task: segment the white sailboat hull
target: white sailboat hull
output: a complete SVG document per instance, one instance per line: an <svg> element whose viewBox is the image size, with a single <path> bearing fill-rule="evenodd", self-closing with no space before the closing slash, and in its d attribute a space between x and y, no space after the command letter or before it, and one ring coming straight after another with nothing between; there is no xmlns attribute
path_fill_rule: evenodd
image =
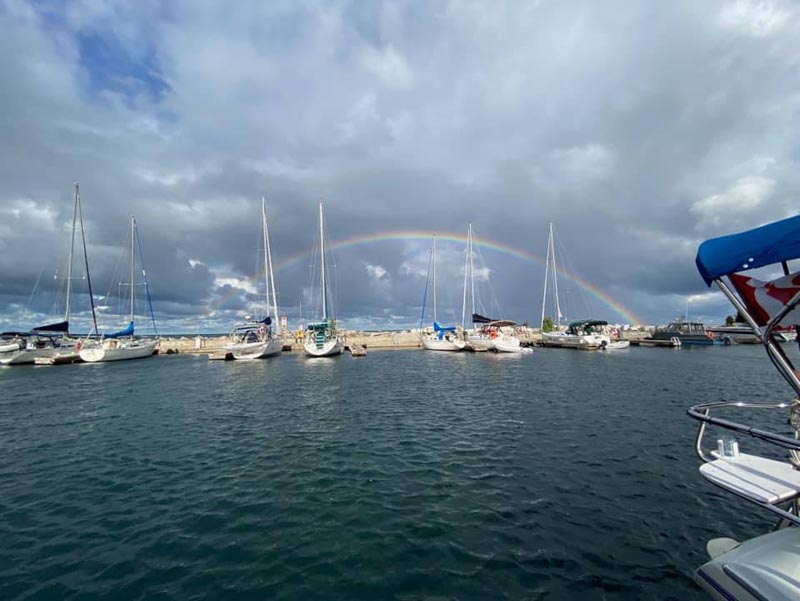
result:
<svg viewBox="0 0 800 601"><path fill-rule="evenodd" d="M282 354L283 344L282 340L275 338L271 338L266 341L259 341L251 343L231 343L224 346L225 350L233 355L234 359L241 360L252 360L276 356Z"/></svg>
<svg viewBox="0 0 800 601"><path fill-rule="evenodd" d="M342 353L344 347L341 341L337 338L327 340L319 346L314 339L304 342L304 351L308 357L326 357L338 355Z"/></svg>
<svg viewBox="0 0 800 601"><path fill-rule="evenodd" d="M510 336L499 336L493 340L492 350L503 353L520 353L521 351L520 341L516 337Z"/></svg>
<svg viewBox="0 0 800 601"><path fill-rule="evenodd" d="M613 341L605 346L605 350L621 350L626 349L630 347L630 341Z"/></svg>
<svg viewBox="0 0 800 601"><path fill-rule="evenodd" d="M124 342L120 341L118 345L113 346L108 343L110 341L104 341L102 345L82 348L79 353L81 360L90 363L115 361L145 358L153 355L158 345L158 341L142 341Z"/></svg>
<svg viewBox="0 0 800 601"><path fill-rule="evenodd" d="M421 339L424 349L435 351L447 351L456 352L464 350L465 343L461 340L452 340L433 338L423 338Z"/></svg>

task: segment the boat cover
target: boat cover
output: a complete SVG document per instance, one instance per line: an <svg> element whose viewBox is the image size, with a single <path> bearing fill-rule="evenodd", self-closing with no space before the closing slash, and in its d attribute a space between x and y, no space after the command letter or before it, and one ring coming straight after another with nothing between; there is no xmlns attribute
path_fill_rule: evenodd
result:
<svg viewBox="0 0 800 601"><path fill-rule="evenodd" d="M105 334L103 338L118 338L128 336L133 336L134 332L134 323L135 322L131 321L126 328L120 331L109 334Z"/></svg>
<svg viewBox="0 0 800 601"><path fill-rule="evenodd" d="M473 312L472 317L472 324L487 324L496 321L495 319L489 318Z"/></svg>
<svg viewBox="0 0 800 601"><path fill-rule="evenodd" d="M446 332L456 332L456 326L441 326L438 322L434 321L433 326L434 332L438 333L438 340L442 340Z"/></svg>
<svg viewBox="0 0 800 601"><path fill-rule="evenodd" d="M700 245L696 258L696 265L706 284L710 286L715 278L729 275L733 273L800 258L800 215L799 215L744 232L707 240Z"/></svg>
<svg viewBox="0 0 800 601"><path fill-rule="evenodd" d="M598 320L579 320L568 324L568 329L573 329L589 327L594 326L603 326L608 325L608 321Z"/></svg>
<svg viewBox="0 0 800 601"><path fill-rule="evenodd" d="M69 321L63 321L33 328L33 332L63 332L65 333L69 331Z"/></svg>

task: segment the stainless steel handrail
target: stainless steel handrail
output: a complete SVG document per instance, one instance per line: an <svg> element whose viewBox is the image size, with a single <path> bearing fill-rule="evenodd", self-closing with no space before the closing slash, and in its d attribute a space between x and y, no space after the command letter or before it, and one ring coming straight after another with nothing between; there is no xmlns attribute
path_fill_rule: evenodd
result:
<svg viewBox="0 0 800 601"><path fill-rule="evenodd" d="M735 432L745 434L790 450L800 451L800 440L761 429L749 426L727 419L710 416L711 409L732 408L759 409L787 409L792 406L792 402L769 403L722 402L697 404L686 411L691 418L701 422L696 439L695 446L698 456L705 462L714 461L702 450L702 439L707 425L714 425Z"/></svg>
<svg viewBox="0 0 800 601"><path fill-rule="evenodd" d="M693 406L686 412L690 417L700 422L695 442L695 449L698 456L706 463L715 460L703 451L702 444L704 434L707 425L717 426L730 431L748 435L755 438L795 452L800 450L800 440L749 426L727 419L710 416L712 409L732 408L753 409L790 409L795 402L765 403L724 402L706 403ZM790 500L790 511L777 506L756 501L731 489L718 485L726 491L757 505L779 516L783 519L800 527L800 506L797 499Z"/></svg>

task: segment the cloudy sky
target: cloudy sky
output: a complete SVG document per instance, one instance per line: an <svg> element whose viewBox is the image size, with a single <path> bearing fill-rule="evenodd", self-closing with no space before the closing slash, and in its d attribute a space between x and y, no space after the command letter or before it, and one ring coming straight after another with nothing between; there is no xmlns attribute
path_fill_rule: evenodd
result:
<svg viewBox="0 0 800 601"><path fill-rule="evenodd" d="M540 321L548 222L555 223L562 306L567 316L659 323L685 312L714 323L731 312L724 300L706 290L692 262L699 241L796 214L800 178L800 16L794 3L762 1L693 2L345 1L215 1L0 1L0 329L28 327L63 312L63 288L71 221L73 181L80 182L91 275L106 328L119 325L120 272L130 215L136 215L157 318L165 331L222 331L252 310L258 285L260 197L266 195L280 307L294 326L314 316L311 268L319 200L325 201L327 236L333 251L336 312L346 327L403 327L419 321L433 231L438 232L437 293L439 321L461 320L466 230L471 221L476 236L475 285L480 310L520 321ZM74 321L87 324L85 282L80 279Z"/></svg>

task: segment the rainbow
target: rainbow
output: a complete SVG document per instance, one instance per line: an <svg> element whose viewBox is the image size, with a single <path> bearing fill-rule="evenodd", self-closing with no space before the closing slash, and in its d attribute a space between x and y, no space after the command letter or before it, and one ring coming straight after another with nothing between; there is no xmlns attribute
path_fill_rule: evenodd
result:
<svg viewBox="0 0 800 601"><path fill-rule="evenodd" d="M330 242L328 248L335 250L391 241L430 241L435 232L438 240L466 245L467 235L415 230L401 230L367 235L354 236L346 239ZM625 322L633 324L645 323L637 315L592 283L576 274L567 271L562 267L558 267L559 276L569 280L610 309ZM488 249L544 267L545 259L521 249L493 240L473 236L473 244L479 248ZM276 272L290 267L309 259L314 253L313 249L294 254L279 261L273 266ZM238 293L234 292L215 302L213 308L220 306ZM265 273L261 272L247 278L253 282L262 280Z"/></svg>

